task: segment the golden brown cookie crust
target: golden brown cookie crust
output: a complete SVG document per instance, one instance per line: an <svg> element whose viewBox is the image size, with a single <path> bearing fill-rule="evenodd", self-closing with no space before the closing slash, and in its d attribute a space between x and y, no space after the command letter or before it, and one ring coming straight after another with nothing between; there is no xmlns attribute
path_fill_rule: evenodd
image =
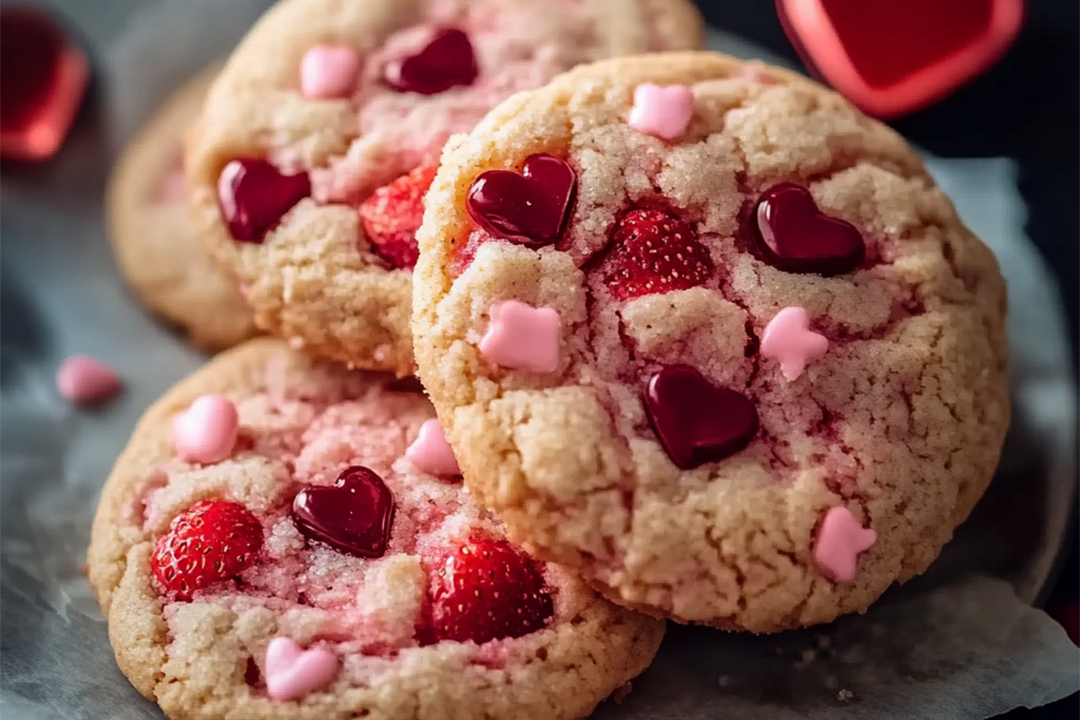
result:
<svg viewBox="0 0 1080 720"><path fill-rule="evenodd" d="M372 252L354 208L340 202L320 204L309 198L295 206L261 244L235 243L222 222L218 209L216 183L222 168L234 158L285 155L301 167L324 167L347 154L358 136L356 112L350 100L306 100L297 90L298 67L306 50L320 43L339 43L357 47L363 54L376 50L389 33L420 21L423 0L400 0L345 4L339 0L287 0L272 8L240 44L210 94L199 131L193 134L187 153L193 179L192 206L210 255L248 288L247 299L260 326L313 352L364 368L410 374L415 370L411 346L411 271L388 269ZM704 39L699 13L685 0L588 0L574 7L591 7L598 17L593 30L601 39L595 52L585 59L645 52L654 48L696 49Z"/></svg>
<svg viewBox="0 0 1080 720"><path fill-rule="evenodd" d="M542 89L517 95L496 108L471 134L448 142L418 237L421 251L414 286L414 338L420 374L465 471L466 483L535 554L574 567L618 603L687 622L764 632L828 622L842 614L864 610L890 586L924 572L983 493L996 468L1009 420L1004 283L992 253L961 223L953 207L899 134L859 113L839 96L795 74L710 53L684 53L600 62L569 72ZM709 287L637 298L602 313L579 268L604 245L617 212L656 192L692 214L717 269ZM717 383L746 392L761 414L762 430L747 449L722 461L681 473L667 458L647 424L626 344L649 363L689 362ZM464 206L470 184L485 169L514 168L536 151L569 156L578 174L577 199L567 231L569 252L492 242L481 245L471 265L455 278L456 251L475 228ZM740 220L758 193L785 179L808 185L822 210L856 224L879 259L869 268L833 278L780 272L746 252ZM494 369L476 349L493 302L509 299L557 309L562 317L561 364L548 375ZM803 306L830 340L829 353L788 384L755 348L769 319L785 306ZM815 528L826 508L844 504L878 539L860 558L854 583L833 583L815 568L812 551ZM632 131L626 121L636 85L691 85L696 108L686 134L672 144Z"/></svg>
<svg viewBox="0 0 1080 720"><path fill-rule="evenodd" d="M260 474L255 451L233 454L234 471L211 478L215 465L200 469L177 462L169 437L172 419L200 395L219 393L238 403L273 386L286 389L290 397L303 398L347 375L341 367L309 358L275 339L256 339L224 353L167 392L140 421L104 487L93 528L88 556L88 579L109 622L109 636L120 668L142 695L158 703L172 720L217 720L227 718L282 720L343 720L356 717L427 720L477 718L580 718L588 715L604 696L647 668L663 637L663 623L616 607L558 568L551 568L560 578L556 623L515 641L501 665L488 668L474 659L475 645L447 642L407 651L369 687L350 686L339 679L327 692L314 692L299 702L274 702L245 683L248 656L260 664L269 638L291 622L294 634L319 634L311 625L258 608L212 601L170 604L164 618L162 601L152 584L149 561L155 534L164 531L172 515L197 500L221 496L253 507L271 502L280 485L268 470ZM147 522L143 501L148 490L161 484L164 467L175 473L190 473L190 481L170 489L165 513ZM381 377L352 375L341 387L361 387ZM173 627L183 633L183 639L169 637ZM343 400L354 391L341 389Z"/></svg>
<svg viewBox="0 0 1080 720"><path fill-rule="evenodd" d="M195 235L186 201L163 202L158 196L163 180L182 160L184 135L200 113L206 92L221 66L217 63L183 85L164 104L126 148L113 171L107 192L107 212L110 237L118 264L132 291L149 309L185 331L193 345L209 352L230 347L259 333L234 280L211 262Z"/></svg>

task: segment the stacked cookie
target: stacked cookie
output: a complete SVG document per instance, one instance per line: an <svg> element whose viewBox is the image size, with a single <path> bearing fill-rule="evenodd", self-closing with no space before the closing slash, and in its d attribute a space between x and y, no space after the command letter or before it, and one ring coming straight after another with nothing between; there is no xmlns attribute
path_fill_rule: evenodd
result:
<svg viewBox="0 0 1080 720"><path fill-rule="evenodd" d="M755 633L805 627L864 610L890 586L924 572L981 496L995 468L1008 421L1004 286L992 254L965 228L903 139L830 92L792 73L691 50L700 41L700 21L680 0L583 0L558 9L522 0L432 4L286 0L267 13L217 75L190 135L185 160L188 233L244 302L239 315L280 338L251 340L215 359L148 410L105 487L90 546L89 571L121 670L172 718L579 718L647 667L662 640L663 618Z"/></svg>

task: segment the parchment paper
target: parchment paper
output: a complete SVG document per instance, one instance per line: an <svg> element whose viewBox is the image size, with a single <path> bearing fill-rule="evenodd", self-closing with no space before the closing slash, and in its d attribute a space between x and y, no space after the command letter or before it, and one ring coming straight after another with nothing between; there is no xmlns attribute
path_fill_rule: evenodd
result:
<svg viewBox="0 0 1080 720"><path fill-rule="evenodd" d="M136 693L116 668L108 643L106 627L80 571L97 492L136 420L150 402L205 359L143 314L127 295L112 263L101 221L101 191L115 148L174 86L226 52L263 8L267 0L185 0L103 3L72 0L59 4L98 48L109 47L104 66L107 98L54 166L3 180L0 190L0 605L0 713L6 719L161 720L161 711ZM1051 572L1074 501L1073 484L1076 390L1070 378L1062 313L1047 269L1022 234L1023 212L1009 161L992 159L958 162L929 159L933 171L970 226L994 248L1009 279L1016 418L1000 473L983 503L927 576L889 593L866 616L843 619L829 628L757 638L673 625L657 660L620 703L606 703L596 715L607 720L830 719L843 717L904 719L986 718L1020 706L1038 706L1080 689L1080 654L1054 622L1032 606ZM94 355L116 366L129 385L123 397L97 412L77 412L56 396L51 377L62 358L76 351ZM770 58L733 38L714 32L713 47L747 57ZM127 15L138 4L150 8L129 25Z"/></svg>

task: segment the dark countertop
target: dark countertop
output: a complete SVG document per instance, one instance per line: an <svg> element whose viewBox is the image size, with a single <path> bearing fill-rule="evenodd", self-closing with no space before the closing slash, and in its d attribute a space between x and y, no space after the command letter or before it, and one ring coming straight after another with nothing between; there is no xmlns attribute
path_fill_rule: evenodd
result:
<svg viewBox="0 0 1080 720"><path fill-rule="evenodd" d="M1015 44L1000 63L941 103L890 123L913 142L942 157L979 157L1008 156L1019 166L1019 189L1029 210L1026 230L1058 277L1062 299L1068 314L1073 356L1077 358L1078 292L1080 285L1080 85L1080 4L1075 0L1028 0L1026 24ZM766 0L736 3L696 0L708 20L716 26L756 42L802 66L800 58L784 34L773 3ZM1051 612L1077 600L1080 563L1075 527L1072 552L1062 565L1060 577L1047 605ZM1010 720L1045 720L1080 717L1080 696L1075 696L1037 711L1017 711L1004 716Z"/></svg>

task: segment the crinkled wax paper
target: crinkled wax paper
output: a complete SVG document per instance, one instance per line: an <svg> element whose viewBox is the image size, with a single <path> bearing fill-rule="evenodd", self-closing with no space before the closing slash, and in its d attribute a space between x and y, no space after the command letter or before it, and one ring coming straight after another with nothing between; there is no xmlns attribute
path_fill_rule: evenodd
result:
<svg viewBox="0 0 1080 720"><path fill-rule="evenodd" d="M161 2L71 0L60 4L99 51L108 99L97 106L98 118L81 129L57 165L3 183L0 215L2 312L0 556L0 713L5 718L115 720L162 718L158 709L135 692L115 666L104 623L81 572L96 494L140 413L152 400L205 359L147 317L129 298L113 266L101 221L102 188L115 148L177 84L226 52L267 4L264 0L177 0ZM864 616L846 618L827 628L768 637L749 637L674 625L656 661L621 702L602 705L596 716L609 720L904 718L986 718L1018 706L1042 705L1078 690L1080 654L1054 622L1030 606L1049 576L1065 529L1072 493L1075 388L1069 378L1063 321L1048 271L1022 234L1022 206L1015 190L1012 165L1002 160L929 161L969 225L993 246L1009 279L1016 418L1001 471L984 502L927 576L891 592ZM62 358L75 351L94 355L116 366L129 384L122 398L99 412L77 412L57 398L51 376ZM715 33L712 46L746 57L760 55L754 47Z"/></svg>

